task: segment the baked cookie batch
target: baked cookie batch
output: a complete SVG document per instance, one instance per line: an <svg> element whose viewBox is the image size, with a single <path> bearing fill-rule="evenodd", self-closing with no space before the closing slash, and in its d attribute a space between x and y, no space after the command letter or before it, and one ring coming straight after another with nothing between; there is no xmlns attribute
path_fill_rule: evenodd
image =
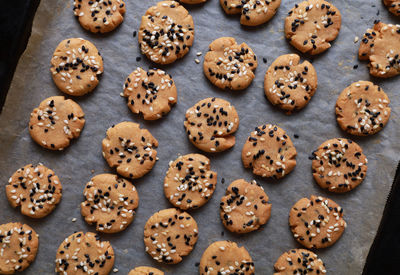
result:
<svg viewBox="0 0 400 275"><path fill-rule="evenodd" d="M150 132L134 122L125 121L109 127L101 144L103 158L117 174L100 174L93 177L84 187L81 208L82 217L97 231L104 233L117 233L126 229L132 222L139 204L139 195L132 181L150 172L158 159L157 154L158 141ZM200 208L210 200L217 187L217 172L213 171L210 159L202 154L192 153L171 160L163 184L165 196L175 208L161 210L150 217L144 227L145 250L157 263L178 264L194 249L200 232L197 223L187 211ZM170 64L186 56L194 42L194 21L186 8L177 1L162 1L148 9L142 19L138 36L139 48L148 59L158 64ZM316 183L322 188L335 193L348 192L360 185L367 175L367 158L358 144L347 138L333 138L322 143L312 154L311 170ZM289 43L300 52L315 55L328 50L339 33L341 26L341 13L335 6L325 0L307 0L294 6L285 19L284 32ZM82 38L67 38L58 45L52 57L50 70L55 85L68 96L81 96L93 91L99 85L101 75L104 71L102 55L92 43ZM270 103L290 115L305 108L317 90L317 73L312 64L295 53L278 56L265 73L264 92ZM201 100L187 110L183 124L190 142L199 149L209 154L227 151L235 145L235 133L239 127L239 113L229 101L215 97ZM383 130L390 117L389 99L381 87L369 81L358 81L345 88L339 96L335 106L337 122L343 131L355 136L369 136ZM295 202L289 213L289 226L295 240L308 249L328 248L339 240L346 227L343 208L329 198L312 195ZM289 133L275 124L263 124L254 128L242 147L242 164L257 176L279 180L295 169L297 152ZM78 103L63 96L54 96L43 100L31 113L28 129L33 140L42 147L51 150L62 150L69 146L72 140L79 137L85 124L84 113ZM62 196L62 183L53 170L41 164L35 165L29 164L15 171L6 186L6 196L11 206L20 208L22 214L35 219L43 218L54 211ZM209 81L220 89L243 90L251 85L258 64L256 54L244 41L239 44L233 37L222 37L213 41L204 57L203 70ZM177 102L178 92L172 76L158 68L146 70L138 67L126 78L121 95L126 98L128 108L145 120L157 120L166 115ZM220 202L220 222L231 232L243 234L258 230L266 225L271 215L271 206L268 196L260 184L238 179L230 184ZM65 238L56 253L55 270L58 274L109 274L113 268L115 255L111 244L94 233L77 232ZM360 60L367 60L371 76L386 78L400 74L400 26L377 22L361 39L358 56ZM0 274L11 274L25 269L35 260L39 242L39 235L27 224L10 223L0 225ZM198 266L200 275L238 274L247 275L255 274L255 266L248 251L232 241L216 241L205 250ZM82 27L94 33L104 33L112 31L122 23L126 10L124 0L74 0L73 11ZM247 26L256 26L271 20L281 4L281 0L220 0L221 7L228 14L240 14L240 23ZM304 249L292 249L282 254L274 265L275 274L326 274L325 265L314 252ZM146 266L132 268L128 275L165 274L161 270ZM393 15L400 15L400 1L383 1ZM207 0L180 0L184 4L201 4Z"/></svg>

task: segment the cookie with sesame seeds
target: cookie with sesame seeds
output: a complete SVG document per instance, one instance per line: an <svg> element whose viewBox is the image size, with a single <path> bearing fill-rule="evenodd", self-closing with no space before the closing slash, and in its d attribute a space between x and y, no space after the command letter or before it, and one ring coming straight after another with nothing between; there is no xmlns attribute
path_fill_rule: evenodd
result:
<svg viewBox="0 0 400 275"><path fill-rule="evenodd" d="M18 223L9 223L0 225L0 274L13 274L24 270L29 267L31 263L35 260L37 253L39 242L39 236L29 225Z"/></svg>
<svg viewBox="0 0 400 275"><path fill-rule="evenodd" d="M169 168L164 179L164 192L166 197L174 206L183 210L194 209L201 207L211 198L215 190L217 182L217 173L211 170L210 160L203 155L199 154L186 154L188 155L180 156L174 161L169 163Z"/></svg>
<svg viewBox="0 0 400 275"><path fill-rule="evenodd" d="M314 55L322 53L331 47L331 42L336 39L341 28L341 15L339 10L335 6L328 2L323 0L308 0L299 4L295 4L295 7L289 11L288 15L285 20L285 28L284 26L285 35L291 45L303 53L307 53Z"/></svg>
<svg viewBox="0 0 400 275"><path fill-rule="evenodd" d="M74 14L78 19L81 26L85 29L94 33L106 33L111 31L118 27L123 21L126 10L125 4L123 0L74 0L74 6L73 8Z"/></svg>
<svg viewBox="0 0 400 275"><path fill-rule="evenodd" d="M146 251L155 261L170 264L176 264L182 261L182 257L189 255L193 249L198 239L198 227L196 222L191 215L187 213L174 208L162 210L152 215L146 222L144 230L144 242Z"/></svg>
<svg viewBox="0 0 400 275"><path fill-rule="evenodd" d="M102 146L103 156L110 167L115 167L118 174L124 177L132 179L140 178L151 171L157 159L157 152L155 148L158 146L158 142L147 129L141 129L139 124L131 122L123 122L111 127L107 130L106 137L102 142Z"/></svg>
<svg viewBox="0 0 400 275"><path fill-rule="evenodd" d="M99 236L97 234L90 232L85 233L83 232L76 232L65 239L59 246L56 256L56 265L55 272L59 274L78 274L76 275L91 274L106 275L110 273L114 264L114 251L111 245L108 241L101 241Z"/></svg>
<svg viewBox="0 0 400 275"><path fill-rule="evenodd" d="M345 88L339 96L336 103L336 111L337 121L341 129L353 135L360 136L365 136L374 134L382 130L390 119L391 109L389 106L390 101L387 95L379 86L367 81L358 81Z"/></svg>
<svg viewBox="0 0 400 275"><path fill-rule="evenodd" d="M255 130L251 132L243 147L242 154L242 161L245 168L251 168L254 174L264 177L272 177L278 179L283 177L291 172L296 166L296 159L297 152L290 138L283 129L275 125L267 124L255 128Z"/></svg>
<svg viewBox="0 0 400 275"><path fill-rule="evenodd" d="M159 64L170 64L181 58L187 54L194 41L194 25L193 18L185 8L176 1L159 1L157 5L149 8L146 12L142 19L138 36L139 45L141 52L147 56L152 61Z"/></svg>
<svg viewBox="0 0 400 275"><path fill-rule="evenodd" d="M362 183L366 176L368 160L364 154L362 148L352 140L340 138L336 138L328 140L321 144L317 150L312 153L312 170L315 181L323 188L336 193L342 193L350 191Z"/></svg>
<svg viewBox="0 0 400 275"><path fill-rule="evenodd" d="M305 249L291 249L280 256L274 265L275 271L274 275L289 275L298 274L321 275L326 273L325 263L313 252Z"/></svg>
<svg viewBox="0 0 400 275"><path fill-rule="evenodd" d="M368 67L371 75L376 77L387 78L400 74L400 26L379 22L374 25L373 29L368 29L361 40L358 55L360 60L365 60L369 61Z"/></svg>
<svg viewBox="0 0 400 275"><path fill-rule="evenodd" d="M87 223L92 224L96 224L96 230L105 233L116 233L125 230L133 220L135 216L135 210L137 209L139 202L139 197L135 187L132 183L127 180L112 174L99 174L92 178L87 184L83 193L85 199L81 204L81 213Z"/></svg>
<svg viewBox="0 0 400 275"><path fill-rule="evenodd" d="M6 185L6 192L7 198L12 207L17 208L19 205L21 213L32 218L43 218L52 212L60 201L62 196L62 185L57 175L50 169L41 164L35 165L29 164L17 170L9 179L8 185Z"/></svg>
<svg viewBox="0 0 400 275"><path fill-rule="evenodd" d="M334 244L342 235L347 225L343 217L343 210L340 206L330 199L312 195L310 199L306 198L301 199L291 208L289 216L289 225L295 239L301 244L307 248L311 249L316 248L316 249L328 247Z"/></svg>
<svg viewBox="0 0 400 275"><path fill-rule="evenodd" d="M222 37L213 41L209 46L209 50L204 57L203 70L205 75L213 84L221 89L240 90L246 89L252 82L255 76L254 72L258 65L256 56L250 47L246 43L238 44L234 38L230 37Z"/></svg>
<svg viewBox="0 0 400 275"><path fill-rule="evenodd" d="M141 267L136 267L136 268L130 271L128 275L164 275L164 272L163 272L158 269L151 267L143 266L139 266Z"/></svg>
<svg viewBox="0 0 400 275"><path fill-rule="evenodd" d="M99 82L99 76L104 72L103 63L103 59L96 47L90 42L81 38L69 38L60 42L55 51L51 60L51 67L50 69L54 83L61 91L69 95L76 96L81 96L94 90Z"/></svg>
<svg viewBox="0 0 400 275"><path fill-rule="evenodd" d="M223 224L229 231L242 234L257 230L269 220L271 213L271 205L268 201L269 199L261 186L254 181L248 182L242 179L233 181L226 191L226 195L221 198L220 207L220 216Z"/></svg>
<svg viewBox="0 0 400 275"><path fill-rule="evenodd" d="M85 124L84 113L80 106L74 101L70 99L65 99L64 96L53 96L42 101L38 107L33 110L30 116L29 128L29 132L33 140L42 147L52 150L62 150L70 145L71 140L79 137L82 130Z"/></svg>
<svg viewBox="0 0 400 275"><path fill-rule="evenodd" d="M219 152L227 150L235 145L235 136L233 135L239 127L239 118L235 108L228 101L218 98L207 98L200 101L187 110L184 123L189 140L199 149L208 152Z"/></svg>
<svg viewBox="0 0 400 275"><path fill-rule="evenodd" d="M288 114L305 107L311 99L317 88L318 79L316 71L311 63L307 61L300 63L300 56L296 54L287 54L279 57L273 62L266 72L264 80L264 91L266 96L271 103L285 111Z"/></svg>
<svg viewBox="0 0 400 275"><path fill-rule="evenodd" d="M171 108L177 101L177 90L174 81L170 75L159 69L151 69L147 72L141 68L137 68L129 75L124 84L124 89L123 96L127 98L128 102L127 105L132 112L136 114L142 114L145 120L155 120L160 118L171 110Z"/></svg>
<svg viewBox="0 0 400 275"><path fill-rule="evenodd" d="M235 242L227 241L217 241L208 246L208 247L204 252L201 258L199 266L199 275L208 275L231 274L244 275L254 275L255 273L254 263L250 255L245 247L239 247Z"/></svg>
<svg viewBox="0 0 400 275"><path fill-rule="evenodd" d="M387 7L391 13L397 16L399 16L400 14L400 1L396 0L383 0L384 3Z"/></svg>

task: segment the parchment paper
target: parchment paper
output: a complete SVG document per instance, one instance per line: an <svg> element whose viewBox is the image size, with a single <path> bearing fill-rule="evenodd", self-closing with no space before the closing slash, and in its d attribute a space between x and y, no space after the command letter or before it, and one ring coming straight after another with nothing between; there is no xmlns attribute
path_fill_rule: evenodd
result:
<svg viewBox="0 0 400 275"><path fill-rule="evenodd" d="M54 262L57 249L62 240L77 230L94 231L94 226L87 225L80 215L80 204L85 184L96 174L114 171L108 167L101 154L101 142L108 127L122 121L135 121L148 129L159 140L158 161L149 175L134 181L140 196L140 203L135 220L124 232L112 235L101 234L101 239L110 241L116 253L115 267L119 269L118 274L127 274L129 270L138 265L149 265L157 267L169 274L199 274L195 264L209 244L218 240L233 240L246 247L255 262L256 274L272 274L274 263L283 252L299 246L293 238L288 225L288 211L298 199L315 194L329 197L343 207L348 227L340 240L330 248L316 251L325 263L329 274L360 274L367 254L377 229L399 157L400 147L398 140L399 134L400 99L398 95L399 77L386 80L371 79L384 89L391 100L392 115L386 128L377 135L361 138L350 137L339 129L335 120L334 106L339 93L352 82L360 80L371 80L367 70L367 64L357 60L358 43L354 43L355 36L361 37L377 18L388 23L400 23L399 19L391 16L380 0L336 0L331 2L341 11L343 19L342 29L332 48L313 59L318 75L318 90L308 106L300 112L290 116L273 107L264 96L263 85L264 74L273 60L280 55L297 51L284 40L283 30L284 18L297 1L284 0L276 16L268 23L256 28L241 27L238 16L226 16L217 0L210 0L204 5L186 6L195 20L195 42L187 57L169 66L161 67L173 76L178 89L178 103L166 117L154 122L147 122L129 111L124 98L120 97L124 80L134 68L154 66L144 56L138 63L135 58L140 56L137 39L131 34L139 28L141 17L156 1L128 0L125 21L116 31L105 35L94 35L81 28L72 11L72 0L42 0L35 19L28 47L20 61L0 119L0 193L0 223L19 221L31 225L40 235L40 244L37 259L23 274L54 274ZM179 264L172 266L158 264L145 253L143 241L143 225L154 212L171 206L163 195L163 181L169 162L181 154L200 152L188 141L183 125L185 111L199 100L212 96L228 99L237 109L241 120L234 149L210 156L212 168L219 173L217 189L208 204L198 210L190 212L198 223L200 235L194 251ZM31 110L47 97L62 94L53 83L49 70L52 53L59 42L69 37L82 37L94 42L104 58L105 72L96 90L87 96L75 98L86 114L86 124L81 137L63 152L48 151L35 144L30 138L27 127ZM369 159L369 167L366 180L355 190L347 194L337 195L322 191L312 179L310 155L323 141L336 137L349 137L360 144ZM257 54L259 61L255 80L247 90L235 92L218 90L203 76L202 65L194 62L197 52L207 52L209 42L221 36L234 36L239 44L244 40ZM4 186L15 170L29 163L42 162L56 172L62 182L64 191L61 203L51 215L41 220L27 219L7 203ZM251 130L264 123L275 123L285 129L292 139L298 151L297 166L293 172L282 180L276 181L254 177L251 171L244 169L241 160L242 147ZM255 179L262 184L272 203L272 217L262 230L241 236L229 233L223 226L219 218L219 201L228 185L237 178ZM358 69L352 69L358 63Z"/></svg>

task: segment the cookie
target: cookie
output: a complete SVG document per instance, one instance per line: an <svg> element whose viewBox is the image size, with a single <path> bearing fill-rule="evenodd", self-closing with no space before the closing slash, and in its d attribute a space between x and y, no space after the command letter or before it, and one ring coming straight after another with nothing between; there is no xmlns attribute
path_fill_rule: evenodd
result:
<svg viewBox="0 0 400 275"><path fill-rule="evenodd" d="M379 22L374 25L373 29L368 29L364 35L360 43L359 54L359 60L369 60L369 70L371 75L376 77L387 78L400 74L400 26Z"/></svg>
<svg viewBox="0 0 400 275"><path fill-rule="evenodd" d="M174 206L183 210L194 209L198 208L207 203L213 194L217 183L217 172L211 171L210 160L206 157L200 154L190 154L178 157L175 161L171 161L164 181L164 192L166 197Z"/></svg>
<svg viewBox="0 0 400 275"><path fill-rule="evenodd" d="M300 57L296 54L287 54L279 57L273 62L266 72L264 80L264 91L266 96L271 103L285 111L288 114L301 109L305 107L311 99L317 88L317 75L313 65L307 61L300 63Z"/></svg>
<svg viewBox="0 0 400 275"><path fill-rule="evenodd" d="M54 83L61 91L69 95L77 96L81 96L94 90L99 82L99 76L104 72L103 63L103 59L96 47L90 42L81 38L71 38L62 41L56 48L51 61L51 67L50 69Z"/></svg>
<svg viewBox="0 0 400 275"><path fill-rule="evenodd" d="M276 13L281 3L281 0L219 0L222 7L227 14L241 14L240 23L247 26L257 26L269 21Z"/></svg>
<svg viewBox="0 0 400 275"><path fill-rule="evenodd" d="M155 120L160 118L171 110L171 108L177 101L177 90L175 84L170 75L166 74L163 70L157 69L151 69L147 72L141 68L136 68L128 77L125 82L123 96L127 98L128 102L128 106L131 111L136 114L142 114L145 120Z"/></svg>
<svg viewBox="0 0 400 275"><path fill-rule="evenodd" d="M100 174L92 178L85 188L84 193L85 200L81 204L81 214L89 224L96 224L96 230L105 233L116 233L124 230L133 220L135 215L135 211L139 203L139 197L135 187L131 182L112 174Z"/></svg>
<svg viewBox="0 0 400 275"><path fill-rule="evenodd" d="M149 131L145 129L141 129L139 124L131 122L122 122L107 129L106 137L102 142L102 146L103 156L111 168L112 167L116 167L117 173L124 177L134 179L139 178L151 171L157 159L157 152L155 149L158 145L158 141L153 137Z"/></svg>
<svg viewBox="0 0 400 275"><path fill-rule="evenodd" d="M21 213L32 218L43 218L52 212L60 201L62 196L62 186L57 175L50 169L41 164L36 166L29 164L17 170L10 178L6 187L6 192L7 198L12 207L16 208L16 207L20 206Z"/></svg>
<svg viewBox="0 0 400 275"><path fill-rule="evenodd" d="M19 223L8 223L0 225L0 242L1 246L0 251L0 274L13 274L18 271L22 271L29 267L29 266L35 259L37 253L39 242L38 236L34 230L28 225Z"/></svg>
<svg viewBox="0 0 400 275"><path fill-rule="evenodd" d="M230 231L236 233L246 233L257 230L269 220L271 213L271 204L268 203L268 197L261 186L254 181L250 183L242 179L233 181L226 191L226 195L221 198L220 207L220 215L223 225Z"/></svg>
<svg viewBox="0 0 400 275"><path fill-rule="evenodd" d="M367 81L359 81L352 84L342 91L337 100L336 105L336 111L337 121L341 129L353 135L360 136L365 136L374 134L382 130L389 120L391 109L389 106L390 101L387 95L379 86Z"/></svg>
<svg viewBox="0 0 400 275"><path fill-rule="evenodd" d="M330 42L336 39L339 33L341 26L341 15L339 11L335 6L328 2L323 0L308 0L296 5L288 14L285 20L285 35L291 45L303 53L307 53L313 55L319 54L325 51L331 47Z"/></svg>
<svg viewBox="0 0 400 275"><path fill-rule="evenodd" d="M70 145L71 140L79 137L82 130L85 124L84 113L80 106L77 103L70 99L66 99L62 96L53 96L42 101L39 106L32 111L29 124L29 131L32 138L35 142L46 149L55 150L62 150Z"/></svg>
<svg viewBox="0 0 400 275"><path fill-rule="evenodd" d="M55 272L59 274L92 274L105 275L110 273L114 263L114 251L111 245L108 241L100 241L99 237L97 234L90 232L85 233L81 232L76 232L65 239L59 247L56 256L56 265Z"/></svg>
<svg viewBox="0 0 400 275"><path fill-rule="evenodd" d="M184 123L189 140L199 149L208 152L219 152L227 150L235 145L235 136L233 135L239 127L239 118L235 108L228 101L218 98L207 98L200 101L187 110Z"/></svg>
<svg viewBox="0 0 400 275"><path fill-rule="evenodd" d="M152 61L159 64L170 64L186 55L193 44L194 38L194 23L192 17L184 7L175 1L162 1L157 3L157 5L148 9L142 19L138 36L140 51L144 54Z"/></svg>
<svg viewBox="0 0 400 275"><path fill-rule="evenodd" d="M239 247L235 242L227 241L218 241L211 244L204 252L201 258L199 269L199 275L215 275L226 274L249 275L254 275L255 271L254 264L251 257L248 252L244 247Z"/></svg>
<svg viewBox="0 0 400 275"><path fill-rule="evenodd" d="M326 273L325 265L319 257L311 251L303 249L291 249L290 251L286 252L279 257L274 266L276 273L275 271L274 275L287 275L300 274L317 275L321 275Z"/></svg>
<svg viewBox="0 0 400 275"><path fill-rule="evenodd" d="M94 33L106 33L112 31L122 23L124 19L124 15L126 11L125 4L123 0L74 0L74 8L73 6L74 15L78 18L79 22L83 28Z"/></svg>
<svg viewBox="0 0 400 275"><path fill-rule="evenodd" d="M136 267L136 268L130 271L128 275L164 275L164 272L161 271L155 268L151 267L143 266L139 266L141 267Z"/></svg>
<svg viewBox="0 0 400 275"><path fill-rule="evenodd" d="M312 195L310 199L306 198L301 199L291 208L289 216L289 225L295 239L304 246L310 249L315 248L324 248L333 245L342 235L346 226L346 223L343 218L343 209L332 200L318 196L314 196Z"/></svg>
<svg viewBox="0 0 400 275"><path fill-rule="evenodd" d="M242 90L248 87L253 80L255 76L254 72L258 65L256 56L250 47L245 43L238 45L235 39L231 37L222 37L215 40L209 45L209 49L204 58L203 69L206 76L213 84L221 89Z"/></svg>
<svg viewBox="0 0 400 275"><path fill-rule="evenodd" d="M399 16L400 14L400 1L396 0L383 0L384 3L388 8L391 13L397 16Z"/></svg>
<svg viewBox="0 0 400 275"><path fill-rule="evenodd" d="M170 264L176 264L182 261L182 257L189 255L198 239L198 227L196 221L187 213L173 208L172 208L159 211L149 218L145 225L144 232L144 242L146 251L155 261Z"/></svg>
<svg viewBox="0 0 400 275"><path fill-rule="evenodd" d="M245 168L252 168L254 174L264 177L272 177L278 179L283 177L291 172L296 167L296 161L295 159L297 152L290 138L283 129L275 125L267 124L255 128L255 131L251 132L243 147L242 154L242 161Z"/></svg>
<svg viewBox="0 0 400 275"><path fill-rule="evenodd" d="M204 3L208 0L180 0L181 3L188 4L199 4Z"/></svg>
<svg viewBox="0 0 400 275"><path fill-rule="evenodd" d="M360 146L351 140L340 138L328 140L321 144L317 150L312 153L312 170L315 181L323 188L336 193L348 192L358 186L364 179L366 175L368 161Z"/></svg>

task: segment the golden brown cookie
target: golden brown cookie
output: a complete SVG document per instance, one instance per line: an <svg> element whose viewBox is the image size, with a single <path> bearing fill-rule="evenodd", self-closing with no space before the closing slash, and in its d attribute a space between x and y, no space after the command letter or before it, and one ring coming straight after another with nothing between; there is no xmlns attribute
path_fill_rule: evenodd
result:
<svg viewBox="0 0 400 275"><path fill-rule="evenodd" d="M198 148L206 152L219 152L227 150L235 145L235 136L233 135L239 127L239 118L235 108L228 101L218 98L207 98L200 101L187 110L184 123L189 140Z"/></svg>
<svg viewBox="0 0 400 275"><path fill-rule="evenodd" d="M157 5L148 9L142 19L138 37L140 50L144 54L152 61L159 64L170 64L187 54L194 41L194 25L192 17L184 7L175 1L162 1L157 3Z"/></svg>
<svg viewBox="0 0 400 275"><path fill-rule="evenodd" d="M324 52L331 47L330 42L336 39L339 33L341 26L341 15L339 11L335 6L328 2L323 0L308 0L296 5L288 14L285 20L285 35L291 45L303 53L307 53L314 55Z"/></svg>
<svg viewBox="0 0 400 275"><path fill-rule="evenodd" d="M99 76L104 72L103 63L103 59L95 46L90 42L81 38L71 38L61 41L55 51L51 60L51 66L50 70L52 74L53 80L57 87L64 93L75 96L80 96L93 91L99 82Z"/></svg>
<svg viewBox="0 0 400 275"><path fill-rule="evenodd" d="M128 77L125 82L123 96L127 98L128 102L128 106L131 111L136 114L142 114L145 120L155 120L160 118L171 110L172 105L176 104L177 100L177 92L175 84L170 75L166 74L163 70L157 69L146 71L141 68L136 68Z"/></svg>
<svg viewBox="0 0 400 275"><path fill-rule="evenodd" d="M313 152L312 170L315 181L323 188L336 193L348 192L358 186L364 179L366 175L368 161L361 147L351 140L340 138L325 141L317 150Z"/></svg>
<svg viewBox="0 0 400 275"><path fill-rule="evenodd" d="M166 197L174 206L183 210L194 209L198 208L207 203L213 194L217 183L217 172L211 171L210 160L202 154L189 154L187 155L181 156L169 164L169 168L164 179L164 192Z"/></svg>
<svg viewBox="0 0 400 275"><path fill-rule="evenodd" d="M105 233L116 233L124 230L133 220L135 216L135 211L139 203L139 197L134 185L129 181L112 174L99 174L92 178L85 188L84 193L85 200L81 204L81 214L89 224L96 224L96 230Z"/></svg>
<svg viewBox="0 0 400 275"><path fill-rule="evenodd" d="M266 96L271 103L284 110L288 114L305 107L313 96L317 88L318 81L316 72L313 65L307 61L300 63L300 57L296 54L287 54L279 57L271 64L266 73L264 80L264 91Z"/></svg>
<svg viewBox="0 0 400 275"><path fill-rule="evenodd" d="M6 192L7 198L12 207L16 208L16 207L20 206L21 213L32 218L41 218L46 216L52 212L60 201L62 196L62 186L57 175L50 169L41 164L36 166L29 164L17 170L10 178L6 187Z"/></svg>
<svg viewBox="0 0 400 275"><path fill-rule="evenodd" d="M316 254L311 251L304 249L292 249L286 252L279 257L274 266L276 273L275 271L274 275L289 275L298 274L319 275L326 274L325 264L322 261Z"/></svg>
<svg viewBox="0 0 400 275"><path fill-rule="evenodd" d="M295 159L297 152L290 138L283 129L275 125L267 124L255 128L255 131L251 132L250 136L246 141L243 147L242 154L242 160L245 168L252 168L254 174L264 177L273 177L279 179L290 173L296 167L296 161Z"/></svg>
<svg viewBox="0 0 400 275"><path fill-rule="evenodd" d="M388 8L391 13L397 16L399 16L400 14L400 1L396 0L383 0L384 3Z"/></svg>
<svg viewBox="0 0 400 275"><path fill-rule="evenodd" d="M218 241L211 244L204 252L201 258L199 269L199 275L214 275L227 274L250 275L254 275L255 271L254 264L251 257L248 252L244 247L239 247L235 242L227 241Z"/></svg>
<svg viewBox="0 0 400 275"><path fill-rule="evenodd" d="M341 237L347 225L343 218L343 209L332 200L318 196L319 197L312 195L310 199L306 198L301 199L291 208L289 216L289 225L295 239L304 246L310 249L315 248L322 248L331 246Z"/></svg>
<svg viewBox="0 0 400 275"><path fill-rule="evenodd" d="M143 266L139 266L141 267L137 267L130 271L128 275L164 275L164 272L161 271L155 268L151 267Z"/></svg>
<svg viewBox="0 0 400 275"><path fill-rule="evenodd" d="M379 86L367 81L360 81L353 83L342 91L336 102L336 111L337 121L342 130L354 135L361 136L372 135L382 130L389 120L391 109L389 106L390 101L387 95Z"/></svg>
<svg viewBox="0 0 400 275"><path fill-rule="evenodd" d="M159 211L149 218L144 229L144 243L146 248L146 252L156 261L171 264L176 264L182 261L182 257L188 255L193 250L198 238L198 227L196 221L187 213L173 208L172 208Z"/></svg>
<svg viewBox="0 0 400 275"><path fill-rule="evenodd" d="M47 149L54 150L62 150L70 145L71 140L79 137L85 123L84 113L80 106L77 103L70 99L66 99L62 96L53 96L42 101L39 106L32 111L29 124L29 131L33 140L41 146Z"/></svg>
<svg viewBox="0 0 400 275"><path fill-rule="evenodd" d="M400 26L379 22L374 25L373 29L368 29L364 35L360 43L359 54L359 60L369 60L369 65L370 74L376 77L387 78L400 74Z"/></svg>
<svg viewBox="0 0 400 275"><path fill-rule="evenodd" d="M78 19L82 27L94 33L104 33L109 32L113 30L117 27L123 22L124 16L126 9L125 4L123 0L74 0L74 6L73 8L74 14Z"/></svg>
<svg viewBox="0 0 400 275"><path fill-rule="evenodd" d="M209 45L209 49L204 58L203 69L206 76L214 85L222 89L242 90L248 87L253 80L255 76L254 72L258 65L256 56L250 47L245 43L238 45L235 39L231 37L222 37L215 40Z"/></svg>
<svg viewBox="0 0 400 275"><path fill-rule="evenodd" d="M81 232L77 232L66 238L59 246L56 257L56 265L55 272L59 274L74 274L78 275L91 274L105 275L109 274L114 264L114 251L111 245L108 241L100 241L99 237L97 234L90 232L85 233Z"/></svg>
<svg viewBox="0 0 400 275"><path fill-rule="evenodd" d="M28 225L19 223L9 223L0 225L0 274L13 274L18 271L23 271L35 260L38 248L39 242L38 236L34 230Z"/></svg>
<svg viewBox="0 0 400 275"><path fill-rule="evenodd" d="M236 233L248 233L257 230L269 220L271 213L271 204L267 202L269 199L261 186L254 181L250 183L242 179L233 181L226 191L226 195L221 198L220 207L220 215L223 225L230 231Z"/></svg>
<svg viewBox="0 0 400 275"><path fill-rule="evenodd" d="M151 171L157 159L157 152L155 149L158 145L158 141L153 137L149 131L145 129L141 129L139 124L131 122L122 122L107 129L106 137L102 142L102 147L103 155L110 167L116 167L117 173L124 177L132 179L140 178Z"/></svg>

